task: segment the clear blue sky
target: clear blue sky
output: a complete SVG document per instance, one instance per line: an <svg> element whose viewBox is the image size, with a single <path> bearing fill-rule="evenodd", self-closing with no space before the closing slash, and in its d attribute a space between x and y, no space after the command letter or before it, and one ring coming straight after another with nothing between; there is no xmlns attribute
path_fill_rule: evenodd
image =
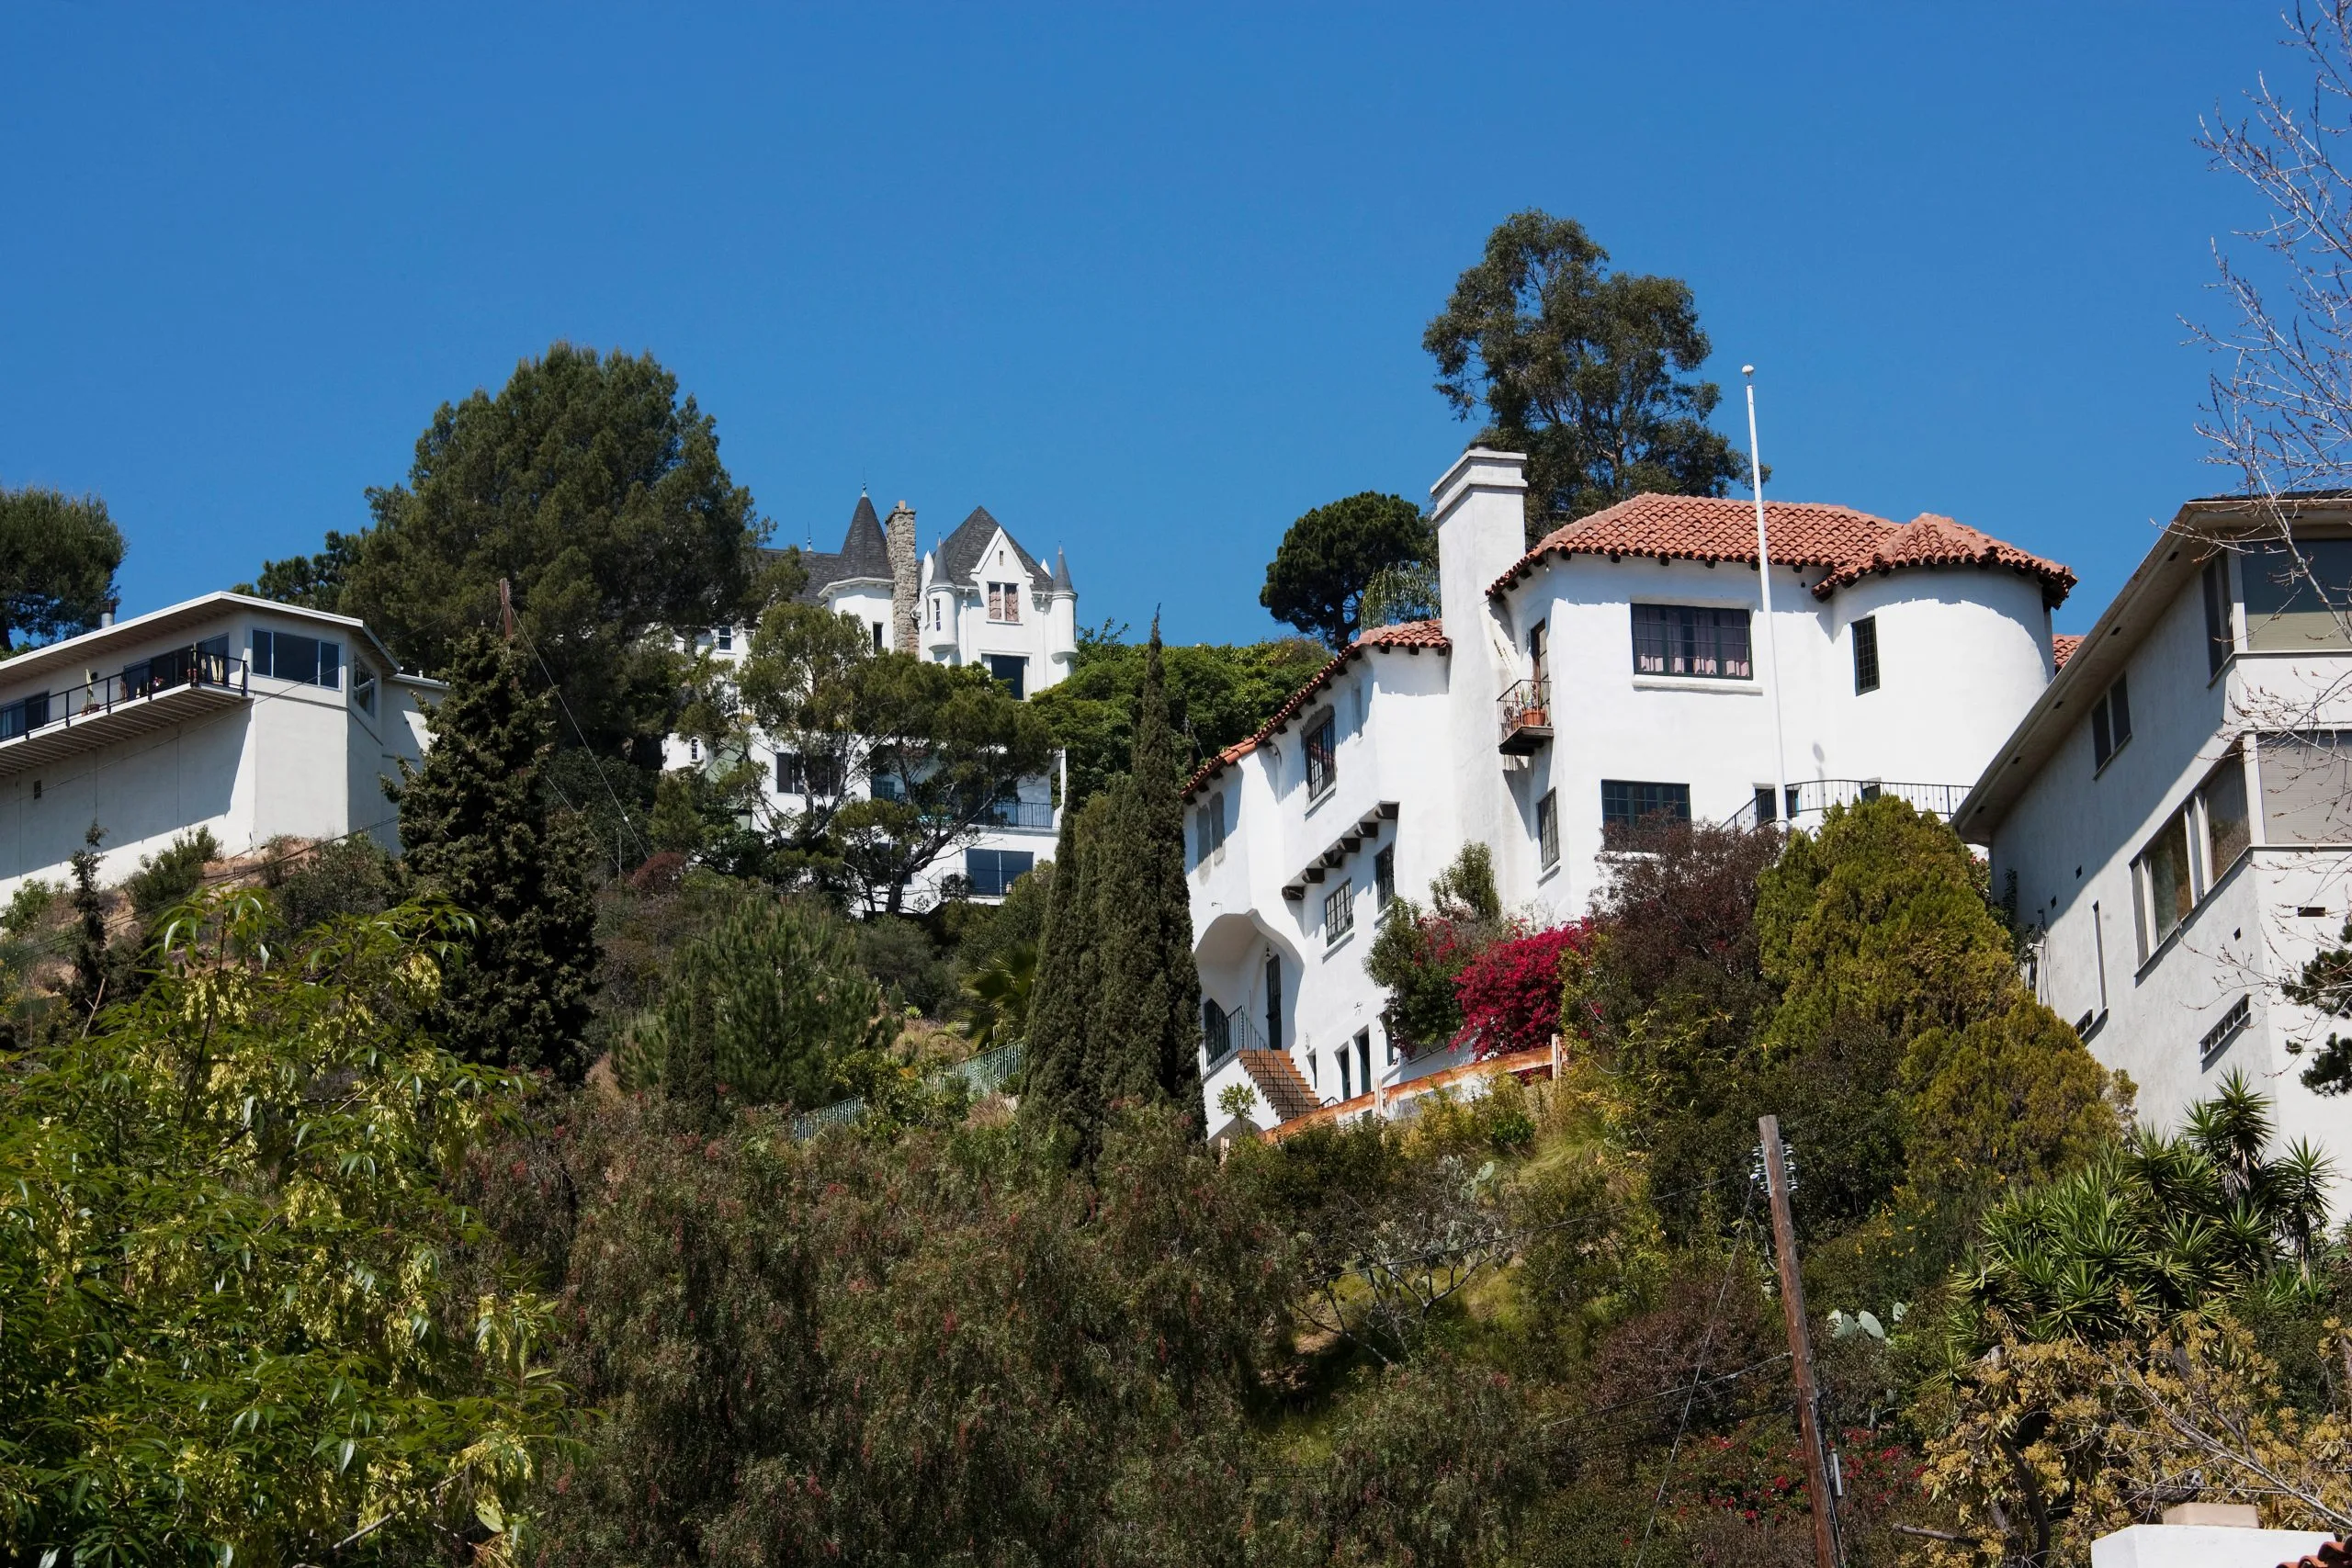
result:
<svg viewBox="0 0 2352 1568"><path fill-rule="evenodd" d="M724 457L785 540L834 547L861 485L919 507L925 543L983 502L1035 550L1068 547L1089 622L1164 615L1173 639L1246 639L1275 630L1256 598L1274 542L1301 510L1366 487L1421 499L1467 434L1435 394L1419 335L1496 220L1531 205L1582 220L1623 268L1682 276L1694 287L1734 429L1739 364L1758 362L1775 494L1907 516L1936 510L2071 563L2084 579L2059 626L2086 627L2182 497L2223 487L2191 430L2207 368L2177 319L2211 311L2210 243L2258 215L2191 145L2197 118L2287 60L2274 3L2077 6L145 6L18 0L0 11L0 480L101 492L127 533L126 612L224 585L365 519L363 488L399 481L429 413L557 340L655 353L717 418Z"/></svg>

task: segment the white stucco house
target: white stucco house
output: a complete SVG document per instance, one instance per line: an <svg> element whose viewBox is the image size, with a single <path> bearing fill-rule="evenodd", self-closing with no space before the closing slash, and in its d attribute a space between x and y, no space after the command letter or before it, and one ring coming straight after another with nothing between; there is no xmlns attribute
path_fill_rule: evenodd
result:
<svg viewBox="0 0 2352 1568"><path fill-rule="evenodd" d="M1383 1036L1380 993L1363 967L1378 912L1397 894L1418 897L1468 841L1489 846L1503 902L1551 920L1581 915L1603 881L1611 840L1645 816L1751 823L1759 816L1816 817L1829 803L1889 792L1946 816L2048 684L2053 670L2050 613L2075 582L2068 570L1941 516L1894 523L1836 505L1771 502L1772 611L1790 797L1776 812L1772 697L1765 682L1752 502L1643 495L1556 530L1527 550L1522 457L1473 448L1432 487L1442 618L1369 631L1314 678L1260 732L1207 762L1186 785L1195 946L1204 995L1204 1097L1212 1128L1229 1084L1256 1092L1255 1124L1270 1128L1321 1106L1379 1111L1464 1065L1444 1051L1408 1059Z"/></svg>
<svg viewBox="0 0 2352 1568"><path fill-rule="evenodd" d="M908 650L931 662L978 666L1023 699L1068 677L1077 653L1076 590L1061 551L1050 571L983 507L978 507L929 552L916 553L916 513L901 500L885 522L861 493L839 552L801 551L808 580L801 597L865 624L877 650ZM996 821L977 839L936 866L907 896L910 908L933 906L954 877L977 899L993 901L1050 852L1059 823L1055 779L1044 775L1022 781L1016 798L1000 803ZM809 787L825 788L797 759L759 737L752 744L774 807L783 813L807 809ZM749 649L749 627L712 629L699 642L722 667L741 660ZM704 766L700 744L673 736L664 750L666 768Z"/></svg>
<svg viewBox="0 0 2352 1568"><path fill-rule="evenodd" d="M1963 836L1989 849L1994 884L2031 939L2031 979L2042 1000L2074 1023L2097 1058L2133 1078L2142 1120L2168 1128L2234 1067L2272 1098L2281 1137L2310 1137L2352 1176L2352 1114L2301 1087L2302 1044L2326 1038L2325 1022L2284 1001L2278 987L2341 931L2352 904L2352 502L2335 497L2291 505L2293 539L2310 571L2301 571L2267 513L2234 498L2189 502L1986 764L1953 820Z"/></svg>
<svg viewBox="0 0 2352 1568"><path fill-rule="evenodd" d="M116 883L182 833L209 828L226 855L246 854L281 834L319 841L363 832L397 850L397 816L381 785L421 760L425 743L423 707L443 684L399 671L389 651L358 620L229 592L216 592L24 652L0 663L0 898L33 877L62 882L94 820L105 830L102 879Z"/></svg>

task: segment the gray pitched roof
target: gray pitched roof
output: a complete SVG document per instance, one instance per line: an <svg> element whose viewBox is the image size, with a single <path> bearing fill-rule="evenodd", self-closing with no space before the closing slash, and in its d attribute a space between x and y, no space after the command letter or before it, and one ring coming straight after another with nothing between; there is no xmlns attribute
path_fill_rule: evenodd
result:
<svg viewBox="0 0 2352 1568"><path fill-rule="evenodd" d="M1075 594L1076 591L1067 563L1066 553L1057 546L1057 558L1051 585L1056 592Z"/></svg>
<svg viewBox="0 0 2352 1568"><path fill-rule="evenodd" d="M841 552L802 551L802 561L809 578L801 598L813 603L833 584L852 580L890 581L892 577L886 539L880 521L867 496L862 492L853 514Z"/></svg>
<svg viewBox="0 0 2352 1568"><path fill-rule="evenodd" d="M977 572L990 540L1001 526L984 506L976 506L971 514L938 547L939 573L948 581L958 583L978 581ZM1048 581L1049 573L1007 530L1006 536L1016 556L1034 581Z"/></svg>

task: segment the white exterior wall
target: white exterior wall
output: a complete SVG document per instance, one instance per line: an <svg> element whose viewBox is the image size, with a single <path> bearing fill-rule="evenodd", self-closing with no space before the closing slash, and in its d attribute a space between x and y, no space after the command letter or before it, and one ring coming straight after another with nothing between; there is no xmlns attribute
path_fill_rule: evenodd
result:
<svg viewBox="0 0 2352 1568"><path fill-rule="evenodd" d="M1188 857L1197 859L1199 807L1222 794L1229 829L1222 852L1193 872L1193 916L1204 994L1264 1034L1263 965L1269 952L1283 956L1285 1049L1320 1099L1339 1097L1330 1050L1370 1027L1376 1083L1392 1087L1457 1064L1450 1053L1390 1065L1378 1017L1384 997L1362 968L1376 915L1365 898L1351 939L1333 946L1321 940L1323 882L1295 904L1282 895L1350 822L1391 801L1398 817L1330 875L1370 885L1372 854L1395 842L1398 894L1418 900L1468 841L1489 845L1503 903L1555 921L1584 915L1602 880L1602 780L1687 784L1694 819L1719 822L1752 807L1756 787L1772 784L1774 732L1758 581L1752 566L1583 555L1546 559L1498 596L1487 590L1524 555L1523 458L1474 449L1432 487L1447 656L1378 647L1358 653L1286 728L1204 783L1188 799ZM1822 570L1775 568L1773 617L1790 781L1851 780L1947 786L1953 805L2047 685L2052 669L2050 621L2041 581L2007 570L1907 569L1813 596ZM1749 609L1756 677L1746 681L1641 675L1634 671L1631 605L1639 603ZM1499 694L1531 672L1527 633L1544 621L1554 738L1525 758L1500 755ZM1311 809L1303 797L1303 734L1325 706L1340 714L1335 788ZM1878 623L1880 686L1856 693L1850 626L1866 615ZM1216 1102L1227 1084L1249 1081L1237 1062L1204 1063L1204 1100L1212 1127L1227 1120ZM1556 790L1561 855L1554 867L1541 864L1536 805ZM1257 1124L1275 1121L1261 1095Z"/></svg>
<svg viewBox="0 0 2352 1568"><path fill-rule="evenodd" d="M384 780L397 778L400 761L420 762L424 747L419 698L439 684L396 676L360 623L222 593L51 646L0 669L0 705L117 674L128 664L225 635L232 660L248 660L255 628L337 640L344 666L340 690L258 676L243 679L244 699L156 728L83 749L0 777L0 899L31 877L61 882L93 820L106 831L101 879L117 883L182 834L209 828L226 856L248 853L280 834L318 840L365 830L396 850L397 815L380 792ZM351 702L356 675L365 668L377 675L377 714L370 717ZM70 722L0 743L0 751L73 730ZM142 702L171 705L187 694L167 693ZM145 630L141 623L166 617L169 629Z"/></svg>
<svg viewBox="0 0 2352 1568"><path fill-rule="evenodd" d="M2278 996L2278 987L2341 931L2352 902L2352 845L2267 845L2261 782L2244 752L2225 765L2232 747L2267 715L2352 727L2352 655L2245 652L2242 612L2233 616L2240 649L2217 675L2210 674L2200 581L2194 573L2121 638L2132 736L2102 770L2096 766L2089 729L2090 703L2114 678L2110 670L2065 702L2075 717L1988 835L1996 894L2014 876L2019 924L2039 942L2033 971L2038 996L2081 1032L2095 1058L2132 1078L2142 1122L2170 1131L2234 1068L2272 1099L2281 1138L2308 1137L2338 1159L2341 1179L2352 1177L2352 1135L2340 1103L2320 1100L2298 1081L2310 1058L2289 1046L2326 1037L2323 1022ZM2132 863L2220 765L2245 766L2254 847L2229 866L2200 866L2202 894L2178 931L2143 957ZM2200 1043L2242 997L2250 1006L2249 1024L2207 1055Z"/></svg>

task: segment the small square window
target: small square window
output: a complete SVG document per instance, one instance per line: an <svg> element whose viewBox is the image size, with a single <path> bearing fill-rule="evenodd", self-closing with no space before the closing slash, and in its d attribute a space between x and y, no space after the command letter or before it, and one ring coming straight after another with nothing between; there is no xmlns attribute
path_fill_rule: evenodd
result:
<svg viewBox="0 0 2352 1568"><path fill-rule="evenodd" d="M1336 943L1352 931L1354 917L1354 902L1351 881L1342 881L1324 900L1324 923L1327 944Z"/></svg>

